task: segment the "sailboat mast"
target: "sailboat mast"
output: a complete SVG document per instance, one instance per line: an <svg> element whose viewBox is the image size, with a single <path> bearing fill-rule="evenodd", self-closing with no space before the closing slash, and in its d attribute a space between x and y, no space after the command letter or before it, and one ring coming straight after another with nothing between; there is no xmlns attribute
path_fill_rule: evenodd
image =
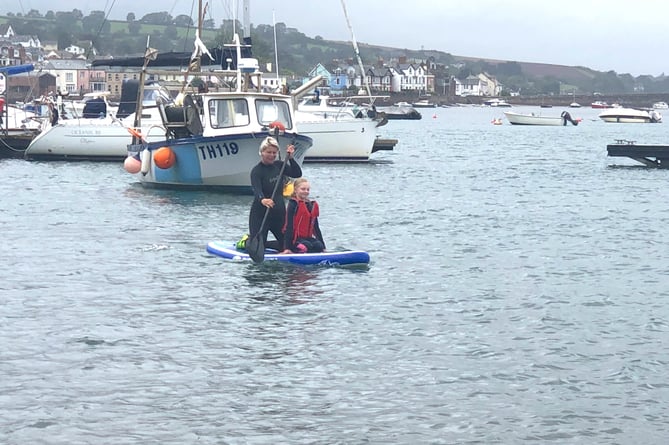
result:
<svg viewBox="0 0 669 445"><path fill-rule="evenodd" d="M277 42L276 27L276 23L274 11L273 12L273 21L274 43L275 60L276 68L275 66L276 72L277 87L278 86L280 86L279 79L279 70L278 51Z"/></svg>
<svg viewBox="0 0 669 445"><path fill-rule="evenodd" d="M363 85L364 85L368 95L371 99L371 91L368 83L367 78L361 58L358 45L347 13L345 2L344 0L341 0L341 3L348 27L350 31L355 52L356 56L361 72Z"/></svg>
<svg viewBox="0 0 669 445"><path fill-rule="evenodd" d="M250 37L250 0L244 0L243 5L243 29L244 27L243 36L245 38Z"/></svg>

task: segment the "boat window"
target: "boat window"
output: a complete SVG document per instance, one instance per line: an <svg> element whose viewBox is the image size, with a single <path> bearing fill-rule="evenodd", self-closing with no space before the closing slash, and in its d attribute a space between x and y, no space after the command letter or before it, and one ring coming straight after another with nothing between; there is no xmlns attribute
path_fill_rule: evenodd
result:
<svg viewBox="0 0 669 445"><path fill-rule="evenodd" d="M267 126L271 123L277 121L283 123L286 129L292 129L292 122L290 116L290 110L287 102L278 100L264 100L258 99L256 102L256 106L259 123L264 126Z"/></svg>
<svg viewBox="0 0 669 445"><path fill-rule="evenodd" d="M212 128L225 128L248 125L250 122L248 107L245 99L213 99L209 101L209 116Z"/></svg>
<svg viewBox="0 0 669 445"><path fill-rule="evenodd" d="M143 105L148 106L155 105L159 97L167 104L174 103L170 95L168 90L163 87L146 87L143 92Z"/></svg>

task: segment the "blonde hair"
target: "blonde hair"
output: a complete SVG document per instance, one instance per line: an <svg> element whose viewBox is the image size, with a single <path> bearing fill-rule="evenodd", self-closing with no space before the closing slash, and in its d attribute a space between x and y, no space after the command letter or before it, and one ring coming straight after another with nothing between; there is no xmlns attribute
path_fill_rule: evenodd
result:
<svg viewBox="0 0 669 445"><path fill-rule="evenodd" d="M267 148L272 146L278 149L279 145L278 141L274 138L270 136L267 136L263 141L260 146L259 153L260 154L267 149Z"/></svg>
<svg viewBox="0 0 669 445"><path fill-rule="evenodd" d="M297 196L296 194L298 186L304 183L308 183L309 182L307 178L302 177L294 180L292 186L293 184L293 190L291 194L291 197L295 198Z"/></svg>

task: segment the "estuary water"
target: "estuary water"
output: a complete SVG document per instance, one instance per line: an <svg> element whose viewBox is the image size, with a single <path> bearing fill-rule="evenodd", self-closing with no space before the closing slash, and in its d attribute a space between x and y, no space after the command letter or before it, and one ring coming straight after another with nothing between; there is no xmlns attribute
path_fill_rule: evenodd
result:
<svg viewBox="0 0 669 445"><path fill-rule="evenodd" d="M350 248L369 250L372 260L366 268L314 268L226 261L205 253L206 242L216 239L237 240L246 230L250 197L208 193L146 190L118 164L0 161L2 264L0 271L0 444L664 444L669 436L669 249L667 245L669 170L650 169L623 158L607 158L605 145L619 139L666 145L669 138L669 124L607 124L597 120L597 109L568 110L584 120L576 127L522 127L490 124L504 110L475 107L424 109L422 121L392 121L381 129L382 136L400 139L394 151L376 152L368 165L305 164L304 172L321 207L321 224L329 249ZM559 115L561 108L513 107L517 110Z"/></svg>

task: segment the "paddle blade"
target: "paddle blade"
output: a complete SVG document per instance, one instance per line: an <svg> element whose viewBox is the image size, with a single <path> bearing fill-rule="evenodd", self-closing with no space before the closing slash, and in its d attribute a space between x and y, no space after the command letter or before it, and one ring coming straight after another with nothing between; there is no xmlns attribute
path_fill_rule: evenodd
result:
<svg viewBox="0 0 669 445"><path fill-rule="evenodd" d="M256 263L260 263L264 261L264 244L260 233L246 241L246 249L251 259Z"/></svg>

